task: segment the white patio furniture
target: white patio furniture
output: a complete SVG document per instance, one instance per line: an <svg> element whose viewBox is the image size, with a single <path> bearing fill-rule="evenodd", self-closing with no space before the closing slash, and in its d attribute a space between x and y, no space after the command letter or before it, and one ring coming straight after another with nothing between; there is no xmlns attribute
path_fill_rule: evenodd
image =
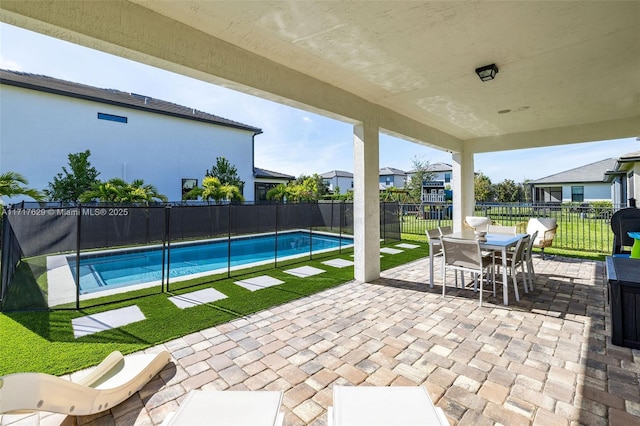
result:
<svg viewBox="0 0 640 426"><path fill-rule="evenodd" d="M21 413L37 411L43 411L76 416L82 416L94 414L111 409L125 400L139 390L157 374L172 358L166 350L156 354L138 354L125 357L118 351L114 351L85 376L75 383L56 376L42 373L16 373L0 377L0 413Z"/></svg>
<svg viewBox="0 0 640 426"><path fill-rule="evenodd" d="M443 298L445 296L446 288L446 272L450 269L456 271L469 272L479 279L479 305L482 306L482 300L484 280L484 272L492 270L493 293L495 297L495 277L493 277L493 254L483 255L481 250L479 241L472 239L466 239L446 237L442 237L441 240L444 256L442 275L443 284L442 291ZM456 278L456 289L457 287L457 276Z"/></svg>
<svg viewBox="0 0 640 426"><path fill-rule="evenodd" d="M333 385L333 406L328 408L328 426L412 426L422 425L449 426L448 421L442 409L434 405L424 387L420 386L411 387L395 386L388 387L374 386L347 386Z"/></svg>
<svg viewBox="0 0 640 426"><path fill-rule="evenodd" d="M477 231L485 231L486 233L488 226L493 223L489 217L475 216L466 216L464 222L465 227L472 230Z"/></svg>
<svg viewBox="0 0 640 426"><path fill-rule="evenodd" d="M283 391L213 391L191 390L180 406L179 410L171 414L163 421L162 426L193 426L198 425L219 426L279 426L283 424L284 415L280 410L283 395Z"/></svg>
<svg viewBox="0 0 640 426"><path fill-rule="evenodd" d="M557 220L554 218L532 218L528 221L526 233L531 235L538 230L538 234L533 244L533 248L540 248L542 253L543 260L545 257L544 249L551 246L555 237L557 230Z"/></svg>

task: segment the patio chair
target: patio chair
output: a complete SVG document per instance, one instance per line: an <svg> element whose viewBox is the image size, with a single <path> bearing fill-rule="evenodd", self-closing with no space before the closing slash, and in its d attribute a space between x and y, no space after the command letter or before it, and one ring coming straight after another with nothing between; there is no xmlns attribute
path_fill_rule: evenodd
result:
<svg viewBox="0 0 640 426"><path fill-rule="evenodd" d="M453 233L453 230L451 226L441 226L443 227L438 227L438 228L440 235L441 236L445 235L449 235Z"/></svg>
<svg viewBox="0 0 640 426"><path fill-rule="evenodd" d="M527 244L524 249L523 253L523 257L526 264L528 279L529 277L529 289L533 292L533 281L535 278L535 273L533 263L532 252L533 244L537 236L538 232L536 230L533 234L527 237Z"/></svg>
<svg viewBox="0 0 640 426"><path fill-rule="evenodd" d="M634 243L634 239L629 236L628 232L640 231L640 209L631 207L622 209L613 214L611 218L611 228L614 234L612 254L615 257L629 257L631 251L631 247Z"/></svg>
<svg viewBox="0 0 640 426"><path fill-rule="evenodd" d="M525 269L526 259L524 253L525 247L529 246L530 237L528 236L520 239L512 252L507 252L506 264L509 274L512 278L516 300L519 301L519 292L517 286L517 268L520 267L523 279L525 293L528 293L527 275ZM498 267L502 265L502 257L501 253L496 253L495 262ZM503 283L504 285L508 285L508 283Z"/></svg>
<svg viewBox="0 0 640 426"><path fill-rule="evenodd" d="M493 223L489 217L471 216L466 216L464 222L464 226L469 229L476 231L487 231L488 226Z"/></svg>
<svg viewBox="0 0 640 426"><path fill-rule="evenodd" d="M16 414L37 411L43 411L76 416L90 415L111 409L131 396L151 380L172 359L168 351L162 351L156 354L138 354L125 357L118 351L114 351L85 376L75 383L56 376L42 373L16 373L0 377L0 413L12 413Z"/></svg>
<svg viewBox="0 0 640 426"><path fill-rule="evenodd" d="M517 227L515 226L506 226L489 224L487 227L487 233L494 234L499 234L516 235L517 233Z"/></svg>
<svg viewBox="0 0 640 426"><path fill-rule="evenodd" d="M442 278L443 282L442 295L445 296L446 286L446 273L449 268L455 271L468 272L472 273L475 277L479 277L479 306L482 306L483 289L484 279L484 272L492 270L493 294L495 297L495 281L492 255L483 255L480 248L479 242L475 240L459 239L448 237L441 237L443 252L443 259ZM456 274L456 288L458 287Z"/></svg>
<svg viewBox="0 0 640 426"><path fill-rule="evenodd" d="M440 239L440 230L438 229L425 230L427 236L429 240L430 254L433 259L436 257L443 257L442 246ZM430 269L430 287L433 288L433 266Z"/></svg>
<svg viewBox="0 0 640 426"><path fill-rule="evenodd" d="M540 248L542 253L542 258L545 259L544 249L551 246L555 237L557 230L557 222L555 218L532 218L528 220L527 229L527 234L531 235L537 231L538 233L536 238L533 243L533 248Z"/></svg>

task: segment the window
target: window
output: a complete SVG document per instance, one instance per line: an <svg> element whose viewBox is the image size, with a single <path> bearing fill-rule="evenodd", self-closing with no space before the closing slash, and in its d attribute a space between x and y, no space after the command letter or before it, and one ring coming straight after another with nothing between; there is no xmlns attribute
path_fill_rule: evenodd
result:
<svg viewBox="0 0 640 426"><path fill-rule="evenodd" d="M445 173L444 178L445 182L447 183L451 182L451 173Z"/></svg>
<svg viewBox="0 0 640 426"><path fill-rule="evenodd" d="M112 121L123 123L127 123L128 122L128 118L126 117L109 114L102 113L98 112L97 117L98 119Z"/></svg>
<svg viewBox="0 0 640 426"><path fill-rule="evenodd" d="M572 186L571 189L571 198L572 202L583 202L584 200L584 187L582 186Z"/></svg>
<svg viewBox="0 0 640 426"><path fill-rule="evenodd" d="M272 189L280 185L276 183L255 183L254 186L255 193L254 196L256 202L261 202L267 201L267 193Z"/></svg>
<svg viewBox="0 0 640 426"><path fill-rule="evenodd" d="M182 181L182 197L184 198L185 194L192 190L193 188L197 187L198 183L198 179L193 179L183 178Z"/></svg>

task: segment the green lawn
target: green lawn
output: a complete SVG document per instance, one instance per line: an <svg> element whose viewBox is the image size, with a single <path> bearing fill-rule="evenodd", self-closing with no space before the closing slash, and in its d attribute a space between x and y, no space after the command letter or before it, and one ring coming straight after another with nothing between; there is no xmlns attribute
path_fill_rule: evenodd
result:
<svg viewBox="0 0 640 426"><path fill-rule="evenodd" d="M579 213L571 213L564 211L558 216L558 229L553 244L553 248L549 252L558 249L574 253L582 253L582 257L590 257L595 253L602 255L611 253L613 242L613 234L608 219L588 217L583 218ZM424 219L418 218L414 215L407 215L402 217L402 238L411 238L407 235L414 235L418 238L425 236L425 230L453 224L451 220ZM528 217L489 215L493 220L505 226L521 226L524 233Z"/></svg>
<svg viewBox="0 0 640 426"><path fill-rule="evenodd" d="M283 270L291 268L292 264L279 264L278 268L248 271L246 275L214 281L201 279L175 285L175 294L211 287L225 294L228 298L209 304L181 310L167 299L171 294L155 292L140 293L138 298L74 310L45 310L37 312L16 312L0 314L0 376L14 372L33 371L61 375L95 365L113 350L118 350L125 354L133 352L293 300L348 282L353 278L353 267L333 268L320 263L326 259L338 257L351 260L350 251L345 251L340 255L334 255L296 263L294 267L307 265L325 269L325 273L302 279L284 273ZM131 305L137 305L145 315L145 320L115 329L75 339L70 322L74 318ZM394 255L386 255L380 259L381 269L385 270L424 257L428 255L428 245L422 240L421 247ZM232 283L234 281L264 274L283 280L286 284L251 292ZM42 281L42 261L36 261L21 272L34 282ZM115 300L106 298L91 303L96 304ZM31 287L30 298L36 293Z"/></svg>

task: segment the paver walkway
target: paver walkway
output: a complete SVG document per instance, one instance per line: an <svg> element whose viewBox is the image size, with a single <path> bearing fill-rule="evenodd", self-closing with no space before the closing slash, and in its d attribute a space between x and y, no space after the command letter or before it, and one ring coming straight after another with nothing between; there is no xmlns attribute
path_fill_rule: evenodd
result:
<svg viewBox="0 0 640 426"><path fill-rule="evenodd" d="M521 286L521 301L504 307L499 298L488 297L480 309L473 291L448 289L446 298L442 298L439 274L434 289L428 289L428 258L384 272L381 279L371 283L353 282L259 313L195 333L148 350L169 349L175 361L140 392L103 415L76 418L45 414L23 418L16 423L22 425L40 418L41 424L144 425L161 423L191 389L242 390L284 390L283 408L286 425L326 425L326 408L331 404L333 384L368 385L424 385L435 404L443 408L452 425L640 425L640 351L614 346L610 343L610 328L603 263L558 257L546 260L534 259L537 273L534 293L524 294ZM6 416L5 423L20 419ZM514 301L512 287L509 301Z"/></svg>

